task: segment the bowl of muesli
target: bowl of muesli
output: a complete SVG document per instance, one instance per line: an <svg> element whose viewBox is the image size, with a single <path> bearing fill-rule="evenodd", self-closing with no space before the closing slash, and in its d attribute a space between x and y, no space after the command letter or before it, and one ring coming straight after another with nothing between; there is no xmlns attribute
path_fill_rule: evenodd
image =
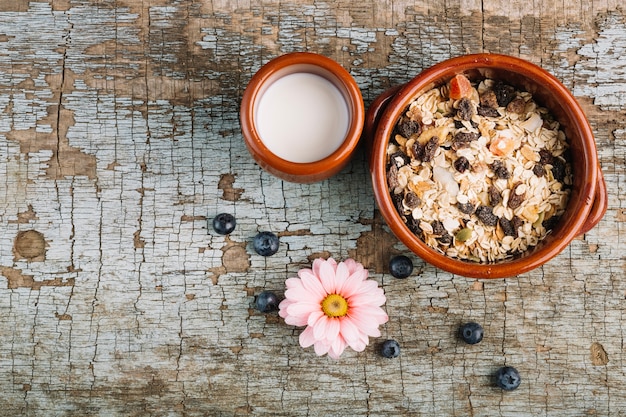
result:
<svg viewBox="0 0 626 417"><path fill-rule="evenodd" d="M449 59L425 70L405 85L393 88L382 94L369 107L364 131L370 152L369 161L376 201L382 215L392 232L414 253L438 268L463 276L477 278L500 278L516 276L541 266L560 253L575 237L591 230L602 219L607 207L607 191L598 160L593 132L579 103L558 79L540 67L520 58L494 54L474 54Z"/></svg>

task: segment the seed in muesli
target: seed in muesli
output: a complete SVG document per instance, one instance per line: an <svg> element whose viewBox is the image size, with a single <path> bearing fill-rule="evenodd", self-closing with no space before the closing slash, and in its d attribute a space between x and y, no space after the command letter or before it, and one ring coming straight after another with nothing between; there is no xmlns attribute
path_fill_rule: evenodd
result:
<svg viewBox="0 0 626 417"><path fill-rule="evenodd" d="M572 182L572 172L565 134L549 111L534 101L532 95L500 80L486 79L471 81L459 73L446 85L429 90L412 101L398 122L388 146L387 179L390 193L398 211L410 230L431 247L451 257L485 263L511 258L537 245L557 223L567 204Z"/></svg>

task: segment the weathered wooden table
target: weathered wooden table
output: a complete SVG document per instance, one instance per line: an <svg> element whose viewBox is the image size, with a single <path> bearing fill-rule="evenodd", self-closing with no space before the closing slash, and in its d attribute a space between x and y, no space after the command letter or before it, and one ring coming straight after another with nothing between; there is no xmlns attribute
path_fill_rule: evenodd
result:
<svg viewBox="0 0 626 417"><path fill-rule="evenodd" d="M0 1L0 415L212 415L311 415L548 416L626 415L624 327L626 250L626 14L617 1L478 2L344 1L337 2L161 1ZM317 51L340 62L357 79L367 105L387 87L406 82L423 69L449 57L472 52L500 52L525 58L553 72L580 100L593 127L610 196L608 211L601 223L542 268L509 280L469 280L436 269L413 256L417 271L406 281L391 277L386 266L390 256L407 252L378 216L362 151L340 175L320 183L301 186L272 178L253 163L242 141L238 118L240 97L251 76L269 59L290 51ZM318 257L353 258L364 264L386 292L389 321L362 354L347 350L338 362L298 346L299 328L288 326L276 313L262 314L253 309L254 296L266 288L282 294L285 279ZM519 368L524 382L515 392L503 392L492 384L491 373L504 364ZM261 229L278 233L281 244L278 254L265 258L253 252L250 239ZM470 319L482 323L486 337L479 345L467 346L455 337L459 324ZM239 225L229 237L217 235L206 222L221 211L234 213ZM381 358L376 345L386 337L399 340L403 353L396 359Z"/></svg>

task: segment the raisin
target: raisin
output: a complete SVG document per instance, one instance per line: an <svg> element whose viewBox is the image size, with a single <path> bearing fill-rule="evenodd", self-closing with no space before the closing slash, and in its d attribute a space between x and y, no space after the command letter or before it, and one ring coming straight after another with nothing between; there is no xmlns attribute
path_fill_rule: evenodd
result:
<svg viewBox="0 0 626 417"><path fill-rule="evenodd" d="M423 232L419 225L420 222L411 216L407 216L409 217L406 219L407 223L407 227L415 234L423 238Z"/></svg>
<svg viewBox="0 0 626 417"><path fill-rule="evenodd" d="M457 207L462 213L471 215L472 214L474 213L475 209L474 205L472 203L468 202L469 203L457 203Z"/></svg>
<svg viewBox="0 0 626 417"><path fill-rule="evenodd" d="M467 121L471 120L471 118L473 114L473 110L471 102L469 99L464 97L458 101L457 115L461 120L465 120Z"/></svg>
<svg viewBox="0 0 626 417"><path fill-rule="evenodd" d="M412 146L411 151L412 149L413 158L419 161L423 161L424 150L424 146L419 143L418 141L415 141Z"/></svg>
<svg viewBox="0 0 626 417"><path fill-rule="evenodd" d="M489 199L491 206L495 206L502 201L502 197L500 191L493 185L489 187L488 192Z"/></svg>
<svg viewBox="0 0 626 417"><path fill-rule="evenodd" d="M421 204L421 199L414 192L410 191L409 190L404 197L404 204L408 209L412 210L417 207Z"/></svg>
<svg viewBox="0 0 626 417"><path fill-rule="evenodd" d="M491 165L490 163L490 167L499 179L506 179L510 178L510 174L508 170L504 164L499 160L495 160Z"/></svg>
<svg viewBox="0 0 626 417"><path fill-rule="evenodd" d="M510 194L508 202L508 207L512 209L516 209L517 208L521 205L525 198L525 193L519 194L516 193L516 190L519 185L522 185L519 183L512 188Z"/></svg>
<svg viewBox="0 0 626 417"><path fill-rule="evenodd" d="M560 158L556 157L553 160L552 165L552 169L551 169L554 179L562 183L564 179L566 174L566 165L564 161Z"/></svg>
<svg viewBox="0 0 626 417"><path fill-rule="evenodd" d="M516 233L519 228L519 227L523 226L524 221L519 217L517 216L513 216L511 223Z"/></svg>
<svg viewBox="0 0 626 417"><path fill-rule="evenodd" d="M539 162L541 165L552 164L554 157L551 152L545 149L541 149L539 152L540 157L540 161Z"/></svg>
<svg viewBox="0 0 626 417"><path fill-rule="evenodd" d="M545 170L544 166L538 163L533 166L533 173L538 177L543 177L545 174Z"/></svg>
<svg viewBox="0 0 626 417"><path fill-rule="evenodd" d="M402 118L398 123L396 127L397 133L404 137L408 139L415 134L419 135L422 129L419 123L413 120L406 118Z"/></svg>
<svg viewBox="0 0 626 417"><path fill-rule="evenodd" d="M455 129L461 129L465 127L465 124L460 120L454 120L454 123ZM478 124L472 120L469 120L470 124L473 128L477 128L478 126Z"/></svg>
<svg viewBox="0 0 626 417"><path fill-rule="evenodd" d="M463 173L464 172L468 169L470 168L470 164L467 158L463 156L461 156L454 161L454 167L459 173Z"/></svg>
<svg viewBox="0 0 626 417"><path fill-rule="evenodd" d="M461 131L454 134L453 145L453 149L459 149L464 148L469 146L470 142L477 140L479 138L479 134L475 132L465 132Z"/></svg>
<svg viewBox="0 0 626 417"><path fill-rule="evenodd" d="M503 217L499 219L499 223L506 236L518 237L517 236L517 231L512 222L513 221L510 221L504 217Z"/></svg>
<svg viewBox="0 0 626 417"><path fill-rule="evenodd" d="M437 149L438 149L439 145L439 139L437 136L433 136L424 146L423 151L422 161L427 162L431 161L434 157Z"/></svg>
<svg viewBox="0 0 626 417"><path fill-rule="evenodd" d="M558 223L560 218L557 216L553 216L548 219L543 221L542 224L544 228L548 231L552 230L556 227Z"/></svg>
<svg viewBox="0 0 626 417"><path fill-rule="evenodd" d="M437 240L440 244L445 246L450 245L453 241L453 237L447 232L438 239Z"/></svg>
<svg viewBox="0 0 626 417"><path fill-rule="evenodd" d="M491 117L495 118L500 117L500 114L496 108L480 106L477 109L478 116L479 115L485 117Z"/></svg>
<svg viewBox="0 0 626 417"><path fill-rule="evenodd" d="M394 189L400 186L397 178L398 173L398 169L397 166L392 164L389 168L387 172L387 179L389 188L393 190Z"/></svg>
<svg viewBox="0 0 626 417"><path fill-rule="evenodd" d="M403 152L399 151L397 152L396 152L390 156L390 163L398 168L399 168L410 163L410 158Z"/></svg>
<svg viewBox="0 0 626 417"><path fill-rule="evenodd" d="M442 236L447 233L447 232L441 221L436 220L431 223L431 224L433 231L433 235L438 236Z"/></svg>
<svg viewBox="0 0 626 417"><path fill-rule="evenodd" d="M515 87L499 82L494 87L494 91L499 106L505 107L514 99L515 95Z"/></svg>
<svg viewBox="0 0 626 417"><path fill-rule="evenodd" d="M515 113L520 114L524 113L525 109L526 102L525 101L522 97L517 97L511 101L506 107L506 110L512 113Z"/></svg>
<svg viewBox="0 0 626 417"><path fill-rule="evenodd" d="M403 213L405 211L404 209L402 195L400 194L396 194L392 192L391 195L392 200L396 209L399 213Z"/></svg>
<svg viewBox="0 0 626 417"><path fill-rule="evenodd" d="M498 221L498 217L494 215L491 207L480 205L476 210L476 215L480 221L484 224L488 226L496 226Z"/></svg>
<svg viewBox="0 0 626 417"><path fill-rule="evenodd" d="M494 91L492 90L487 90L481 95L480 96L480 106L483 107L495 109L497 106L498 108L498 103L496 95Z"/></svg>

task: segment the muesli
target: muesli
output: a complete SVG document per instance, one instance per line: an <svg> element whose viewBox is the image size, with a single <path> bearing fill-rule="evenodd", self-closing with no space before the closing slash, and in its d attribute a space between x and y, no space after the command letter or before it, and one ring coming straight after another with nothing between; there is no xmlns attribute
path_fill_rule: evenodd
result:
<svg viewBox="0 0 626 417"><path fill-rule="evenodd" d="M536 103L530 93L493 79L484 79L472 83L463 75L458 75L447 84L430 90L413 100L397 123L387 149L387 180L391 196L399 213L411 231L431 247L451 257L484 263L510 258L535 246L547 235L564 211L570 194L572 179L567 140L558 122L547 110Z"/></svg>

